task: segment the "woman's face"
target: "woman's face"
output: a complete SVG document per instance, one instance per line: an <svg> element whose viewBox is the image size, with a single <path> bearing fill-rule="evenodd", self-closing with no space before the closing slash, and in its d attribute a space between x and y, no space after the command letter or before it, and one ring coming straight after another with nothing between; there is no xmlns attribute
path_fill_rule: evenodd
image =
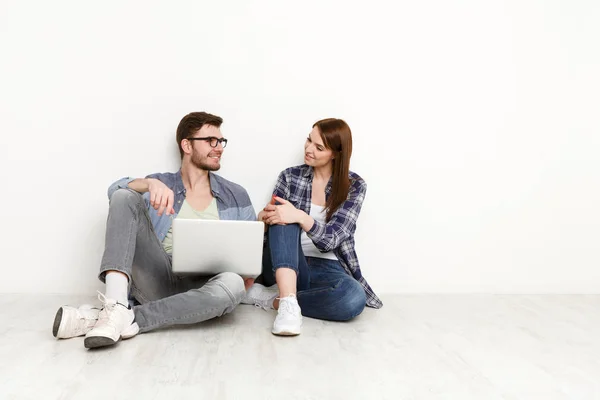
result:
<svg viewBox="0 0 600 400"><path fill-rule="evenodd" d="M333 152L329 149L326 148L321 137L318 127L315 126L309 134L304 147L305 150L304 159L305 164L313 167L322 167L332 162Z"/></svg>

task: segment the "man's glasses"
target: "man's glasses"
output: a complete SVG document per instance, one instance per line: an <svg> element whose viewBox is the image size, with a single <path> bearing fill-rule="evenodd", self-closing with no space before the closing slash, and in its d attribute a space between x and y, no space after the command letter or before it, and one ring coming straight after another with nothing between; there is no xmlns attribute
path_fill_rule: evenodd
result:
<svg viewBox="0 0 600 400"><path fill-rule="evenodd" d="M209 142L210 146L214 148L216 148L219 143L221 143L223 148L225 148L227 144L228 140L224 138L210 137L191 137L193 138L188 138L186 139L191 141L196 140L200 140Z"/></svg>

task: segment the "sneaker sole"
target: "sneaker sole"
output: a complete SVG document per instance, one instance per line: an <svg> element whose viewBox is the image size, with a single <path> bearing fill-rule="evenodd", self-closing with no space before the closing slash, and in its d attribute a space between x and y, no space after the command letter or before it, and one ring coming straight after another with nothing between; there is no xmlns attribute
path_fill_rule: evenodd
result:
<svg viewBox="0 0 600 400"><path fill-rule="evenodd" d="M289 337L294 336L298 336L299 334L300 333L290 332L280 332L278 333L272 332L273 335L280 336L287 336Z"/></svg>
<svg viewBox="0 0 600 400"><path fill-rule="evenodd" d="M135 337L139 332L139 326L135 322L131 325L124 331L122 333L118 340L116 341L108 337L102 336L98 336L86 337L84 340L84 346L89 349L92 348L104 347L113 345L122 340L126 340Z"/></svg>
<svg viewBox="0 0 600 400"><path fill-rule="evenodd" d="M93 337L88 337L84 339L84 346L89 349L94 348L109 346L113 345L117 343L117 342L122 339L120 337L119 340L115 341L110 338L101 336L97 336Z"/></svg>
<svg viewBox="0 0 600 400"><path fill-rule="evenodd" d="M274 335L281 336L296 336L300 334L302 332L298 331L295 331L291 330L287 329L289 330L275 331L272 330L272 334Z"/></svg>
<svg viewBox="0 0 600 400"><path fill-rule="evenodd" d="M60 324L62 320L63 311L63 307L60 307L57 312L55 318L53 325L52 333L55 338L57 337L60 326Z"/></svg>

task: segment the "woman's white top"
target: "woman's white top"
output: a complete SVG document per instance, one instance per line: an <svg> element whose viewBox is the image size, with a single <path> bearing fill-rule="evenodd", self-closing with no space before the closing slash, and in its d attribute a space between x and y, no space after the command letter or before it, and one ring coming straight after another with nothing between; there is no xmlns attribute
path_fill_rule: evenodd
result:
<svg viewBox="0 0 600 400"><path fill-rule="evenodd" d="M331 251L324 253L320 251L314 244L312 240L307 236L306 232L303 231L301 234L301 244L304 255L309 257L326 258L324 259L338 260L335 254ZM316 205L311 202L310 215L314 220L324 223L326 218L325 207L320 206Z"/></svg>

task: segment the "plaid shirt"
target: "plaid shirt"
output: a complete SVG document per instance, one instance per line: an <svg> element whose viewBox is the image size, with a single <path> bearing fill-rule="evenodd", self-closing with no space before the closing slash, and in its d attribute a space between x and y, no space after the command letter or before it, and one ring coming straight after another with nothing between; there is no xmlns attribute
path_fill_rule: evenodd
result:
<svg viewBox="0 0 600 400"><path fill-rule="evenodd" d="M362 275L355 250L354 233L356 229L356 223L365 197L367 186L365 181L357 174L350 172L351 185L347 199L338 208L333 214L329 222L323 223L316 221L307 234L319 250L323 252L332 251L348 274L354 277L364 288L367 298L366 305L375 308L381 308L383 304L374 292ZM289 201L298 209L310 214L313 168L306 165L301 165L286 169L280 173L274 190L274 194ZM325 189L326 199L331 194L331 179Z"/></svg>

